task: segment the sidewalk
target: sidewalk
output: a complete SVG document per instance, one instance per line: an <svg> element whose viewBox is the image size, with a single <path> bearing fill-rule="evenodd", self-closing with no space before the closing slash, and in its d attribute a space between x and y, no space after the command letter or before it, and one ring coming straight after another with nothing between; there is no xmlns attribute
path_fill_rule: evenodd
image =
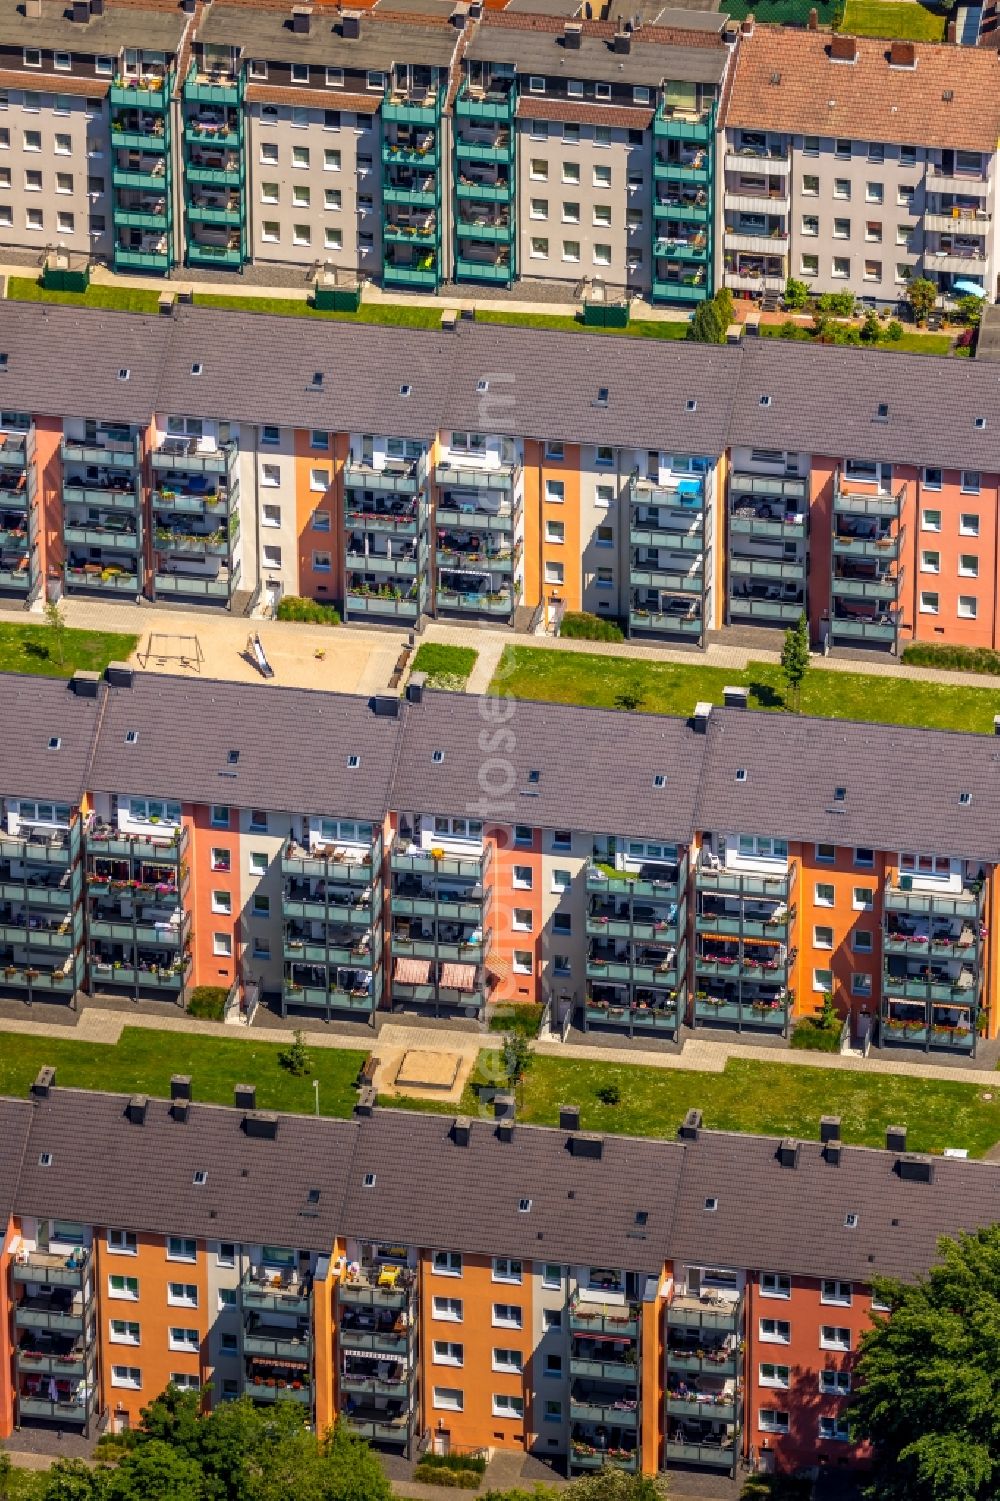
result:
<svg viewBox="0 0 1000 1501"><path fill-rule="evenodd" d="M866 1059L854 1054L836 1055L746 1044L715 1037L687 1039L680 1053L651 1050L638 1046L616 1046L540 1040L533 1045L537 1055L568 1060L600 1062L612 1066L635 1066L692 1072L722 1073L731 1059L753 1062L949 1081L1000 1091L1000 1072L984 1069L900 1060ZM196 1020L181 1014L160 1017L87 1005L74 1028L50 1023L0 1018L0 1034L6 1032L67 1040L67 1033L76 1041L115 1046L126 1027L172 1032L285 1044L293 1042L295 1027L249 1029ZM309 1047L356 1050L368 1046L377 1059L390 1059L410 1050L454 1053L472 1062L481 1049L500 1046L500 1034L428 1028L418 1019L387 1015L385 1023L369 1039L330 1028L308 1030Z"/></svg>

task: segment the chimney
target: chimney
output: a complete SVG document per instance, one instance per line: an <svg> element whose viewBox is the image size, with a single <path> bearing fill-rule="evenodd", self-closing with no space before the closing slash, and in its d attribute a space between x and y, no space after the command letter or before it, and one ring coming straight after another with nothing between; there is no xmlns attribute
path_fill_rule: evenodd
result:
<svg viewBox="0 0 1000 1501"><path fill-rule="evenodd" d="M629 32L621 30L615 32L613 40L613 51L617 54L629 54L631 50L631 36Z"/></svg>
<svg viewBox="0 0 1000 1501"><path fill-rule="evenodd" d="M134 670L126 663L118 661L108 662L105 672L105 678L109 685L118 688L132 688L134 679Z"/></svg>
<svg viewBox="0 0 1000 1501"><path fill-rule="evenodd" d="M777 1154L778 1160L782 1168L797 1168L800 1150L800 1144L796 1139L786 1138L780 1142Z"/></svg>
<svg viewBox="0 0 1000 1501"><path fill-rule="evenodd" d="M90 0L90 8L92 16L103 16L105 8L104 0Z"/></svg>
<svg viewBox="0 0 1000 1501"><path fill-rule="evenodd" d="M580 1108L574 1105L563 1104L559 1106L559 1126L560 1130L571 1132L578 1131L580 1124Z"/></svg>
<svg viewBox="0 0 1000 1501"><path fill-rule="evenodd" d="M725 707L744 709L748 708L748 688L734 685L726 685L723 690Z"/></svg>
<svg viewBox="0 0 1000 1501"><path fill-rule="evenodd" d="M246 1084L236 1084L234 1088L234 1106L238 1109L253 1111L256 1107L256 1093L255 1086Z"/></svg>
<svg viewBox="0 0 1000 1501"><path fill-rule="evenodd" d="M994 726L994 736L1000 736L1000 715L995 715L993 720Z"/></svg>
<svg viewBox="0 0 1000 1501"><path fill-rule="evenodd" d="M571 1153L574 1157L596 1160L601 1160L603 1152L603 1140L601 1136L594 1134L576 1134L571 1139L570 1145Z"/></svg>
<svg viewBox="0 0 1000 1501"><path fill-rule="evenodd" d="M72 0L71 18L75 23L85 24L90 21L90 7L89 0Z"/></svg>
<svg viewBox="0 0 1000 1501"><path fill-rule="evenodd" d="M291 13L292 32L299 34L309 34L311 26L311 16L312 10L311 6L301 5L293 5Z"/></svg>
<svg viewBox="0 0 1000 1501"><path fill-rule="evenodd" d="M826 1162L832 1166L840 1166L843 1147L842 1141L838 1138L826 1143L823 1148L823 1155Z"/></svg>
<svg viewBox="0 0 1000 1501"><path fill-rule="evenodd" d="M77 670L70 680L70 688L77 697L95 699L98 694L100 679L98 672Z"/></svg>
<svg viewBox="0 0 1000 1501"><path fill-rule="evenodd" d="M44 1066L38 1072L31 1086L31 1095L37 1099L47 1099L50 1092L55 1086L56 1074L55 1068L50 1066Z"/></svg>
<svg viewBox="0 0 1000 1501"><path fill-rule="evenodd" d="M459 316L457 310L450 308L442 309L441 318L441 327L442 331L452 333L457 332L459 320Z"/></svg>
<svg viewBox="0 0 1000 1501"><path fill-rule="evenodd" d="M377 717L399 718L399 699L396 695L382 694L375 694L370 701L373 714Z"/></svg>
<svg viewBox="0 0 1000 1501"><path fill-rule="evenodd" d="M932 1183L934 1176L934 1163L932 1158L924 1155L909 1153L901 1156L898 1160L897 1166L898 1176L904 1181Z"/></svg>
<svg viewBox="0 0 1000 1501"><path fill-rule="evenodd" d="M886 1130L886 1150L895 1153L906 1153L907 1131L906 1126L889 1126Z"/></svg>
<svg viewBox="0 0 1000 1501"><path fill-rule="evenodd" d="M170 1097L171 1101L184 1100L190 1101L192 1097L192 1081L191 1076L175 1074L170 1078Z"/></svg>
<svg viewBox="0 0 1000 1501"><path fill-rule="evenodd" d="M840 34L833 34L830 39L829 56L832 61L844 63L853 63L857 62L858 50L857 39L852 36Z"/></svg>
<svg viewBox="0 0 1000 1501"><path fill-rule="evenodd" d="M242 1125L245 1136L253 1138L275 1140L277 1135L278 1125L278 1116L274 1113L254 1111L248 1111L244 1116Z"/></svg>
<svg viewBox="0 0 1000 1501"><path fill-rule="evenodd" d="M816 7L810 9L807 20L807 30L814 32L819 30L819 19Z"/></svg>
<svg viewBox="0 0 1000 1501"><path fill-rule="evenodd" d="M916 67L917 58L914 43L909 40L897 40L891 40L889 54L889 65L893 67L912 69Z"/></svg>
<svg viewBox="0 0 1000 1501"><path fill-rule="evenodd" d="M164 292L159 294L158 299L158 315L172 318L176 302L176 295L172 292ZM184 8L187 10L188 0L185 0ZM193 13L193 2L192 5L192 11L187 13Z"/></svg>
<svg viewBox="0 0 1000 1501"><path fill-rule="evenodd" d="M449 18L450 23L457 30L461 31L465 29L468 18L468 12L464 5L459 5L454 9Z"/></svg>
<svg viewBox="0 0 1000 1501"><path fill-rule="evenodd" d="M25 0L25 15L26 19L40 19L41 15L41 0Z"/></svg>
<svg viewBox="0 0 1000 1501"><path fill-rule="evenodd" d="M702 1111L693 1108L688 1110L678 1131L679 1138L683 1140L697 1141L702 1127Z"/></svg>
<svg viewBox="0 0 1000 1501"><path fill-rule="evenodd" d="M377 1101L377 1094L374 1088L370 1086L363 1086L359 1091L358 1098L354 1107L354 1115L361 1117L372 1117Z"/></svg>
<svg viewBox="0 0 1000 1501"><path fill-rule="evenodd" d="M417 671L411 674L406 690L406 697L409 702L418 704L422 702L423 694L426 683L426 673Z"/></svg>
<svg viewBox="0 0 1000 1501"><path fill-rule="evenodd" d="M513 1139L515 1120L515 1102L513 1094L499 1093L494 1098L494 1115L496 1122L496 1133L497 1139L503 1142L509 1142Z"/></svg>
<svg viewBox="0 0 1000 1501"><path fill-rule="evenodd" d="M582 37L582 25L578 22L569 21L564 24L563 43L565 48L573 50L580 50Z"/></svg>
<svg viewBox="0 0 1000 1501"><path fill-rule="evenodd" d="M755 27L755 17L751 11L743 21L741 27L741 33L745 36L753 36Z"/></svg>
<svg viewBox="0 0 1000 1501"><path fill-rule="evenodd" d="M834 1141L839 1141L841 1137L841 1118L837 1116L821 1116L820 1121L820 1141L825 1144Z"/></svg>
<svg viewBox="0 0 1000 1501"><path fill-rule="evenodd" d="M946 37L945 39L948 44L957 44L957 23L953 19L947 22L946 31Z"/></svg>
<svg viewBox="0 0 1000 1501"><path fill-rule="evenodd" d="M692 723L695 733L705 735L707 731L712 705L710 701L700 701L695 704Z"/></svg>
<svg viewBox="0 0 1000 1501"><path fill-rule="evenodd" d="M135 1095L130 1098L126 1111L126 1116L131 1123L137 1125L144 1125L148 1104L148 1097L144 1095Z"/></svg>
<svg viewBox="0 0 1000 1501"><path fill-rule="evenodd" d="M361 31L361 12L354 10L344 10L342 14L342 36L346 39L356 39L360 37Z"/></svg>
<svg viewBox="0 0 1000 1501"><path fill-rule="evenodd" d="M452 1138L456 1146L468 1147L470 1143L471 1131L471 1121L469 1117L461 1116L454 1119L452 1130Z"/></svg>

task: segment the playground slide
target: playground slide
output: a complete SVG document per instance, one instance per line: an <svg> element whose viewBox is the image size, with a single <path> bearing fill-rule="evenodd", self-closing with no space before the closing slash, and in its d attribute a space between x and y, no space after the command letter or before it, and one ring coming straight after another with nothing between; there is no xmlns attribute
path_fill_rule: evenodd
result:
<svg viewBox="0 0 1000 1501"><path fill-rule="evenodd" d="M250 639L249 646L255 662L264 679L274 677L274 671L267 658L258 634L254 634Z"/></svg>

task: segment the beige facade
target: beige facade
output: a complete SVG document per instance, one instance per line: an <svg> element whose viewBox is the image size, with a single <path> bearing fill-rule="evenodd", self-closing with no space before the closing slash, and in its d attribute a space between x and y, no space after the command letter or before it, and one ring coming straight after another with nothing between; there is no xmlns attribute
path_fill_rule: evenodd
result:
<svg viewBox="0 0 1000 1501"><path fill-rule="evenodd" d="M58 93L60 79L52 76L38 79L39 89L11 88L0 91L0 246L41 251L57 243L74 252L106 257L110 250L110 196L111 144L104 90L95 79L93 94Z"/></svg>

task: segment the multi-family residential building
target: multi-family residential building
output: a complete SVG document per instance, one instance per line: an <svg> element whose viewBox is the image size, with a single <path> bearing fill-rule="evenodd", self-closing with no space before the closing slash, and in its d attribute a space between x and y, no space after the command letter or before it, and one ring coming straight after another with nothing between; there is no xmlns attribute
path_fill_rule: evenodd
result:
<svg viewBox="0 0 1000 1501"><path fill-rule="evenodd" d="M61 591L247 609L295 593L339 606L348 620L421 623L434 616L477 619L501 628L580 608L624 622L631 633L702 645L736 627L783 628L806 612L814 645L898 652L909 640L1000 645L994 582L1000 563L996 516L1000 476L995 365L752 339L739 348L489 327L465 320L439 332L309 323L307 342L297 320L179 306L156 318L5 302L0 311L0 355L13 409L0 409L0 591L29 602ZM270 350L267 365L246 358L260 341ZM74 373L81 348L88 364L85 384Z"/></svg>
<svg viewBox="0 0 1000 1501"><path fill-rule="evenodd" d="M691 720L426 692L417 679L404 700L180 680L110 667L106 683L79 673L71 686L12 677L7 686L11 722L0 765L3 822L0 993L26 1000L72 1001L77 992L183 1004L196 984L223 988L234 1014L263 1002L284 1014L374 1024L389 1009L481 1019L498 1007L541 1001L554 1024L682 1043L694 1028L787 1039L797 1018L814 1013L828 993L854 1035L878 1045L969 1056L1000 1028L994 1002L996 954L995 738L697 707ZM296 756L275 768L272 747L284 739L296 725Z"/></svg>
<svg viewBox="0 0 1000 1501"><path fill-rule="evenodd" d="M889 1128L884 1151L845 1146L836 1116L819 1122L820 1141L781 1140L708 1132L693 1109L672 1141L582 1133L578 1108L563 1106L558 1130L521 1126L503 1096L494 1121L389 1111L362 1097L351 1121L280 1116L257 1109L253 1086L239 1086L234 1109L199 1104L197 1078L174 1076L169 1100L78 1092L58 1086L53 1069L41 1070L29 1101L0 1100L0 1306L0 1435L47 1425L84 1433L127 1430L169 1382L216 1404L239 1397L299 1402L321 1432L336 1418L383 1449L404 1453L524 1450L575 1476L608 1465L635 1472L863 1466L868 1454L848 1427L853 1372L862 1333L886 1311L872 1291L876 1276L916 1279L934 1262L938 1236L991 1223L1000 1212L996 1166L907 1152L905 1127Z"/></svg>
<svg viewBox="0 0 1000 1501"><path fill-rule="evenodd" d="M997 86L1000 69L995 50L870 39L755 24L744 22L724 115L724 169L719 175L719 208L725 284L743 294L782 293L789 277L803 280L814 293L843 290L883 307L904 299L909 279L931 278L946 296L975 288L994 301L997 282L997 143L1000 133Z"/></svg>

